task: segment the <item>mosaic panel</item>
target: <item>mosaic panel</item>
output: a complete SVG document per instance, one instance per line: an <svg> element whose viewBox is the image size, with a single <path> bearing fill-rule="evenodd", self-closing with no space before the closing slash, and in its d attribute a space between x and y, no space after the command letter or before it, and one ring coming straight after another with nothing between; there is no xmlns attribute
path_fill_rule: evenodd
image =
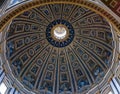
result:
<svg viewBox="0 0 120 94"><path fill-rule="evenodd" d="M110 8L113 12L119 16L120 16L120 0L101 0L104 4Z"/></svg>

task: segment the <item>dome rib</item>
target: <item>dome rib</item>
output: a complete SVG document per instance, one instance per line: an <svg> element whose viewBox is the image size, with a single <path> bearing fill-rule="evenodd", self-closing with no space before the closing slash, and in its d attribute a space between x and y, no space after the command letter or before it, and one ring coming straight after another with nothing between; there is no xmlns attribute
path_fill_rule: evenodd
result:
<svg viewBox="0 0 120 94"><path fill-rule="evenodd" d="M78 6L73 4L62 4L48 4L41 6L36 7L26 11L22 13L13 19L7 32L6 33L6 54L7 60L14 76L27 90L34 92L37 94L47 92L51 94L60 94L67 93L71 94L80 93L84 94L97 85L101 82L108 71L111 65L111 61L113 56L113 48L114 50L113 37L111 27L107 21L103 17L91 10L82 6ZM61 38L61 32L66 31L65 35ZM57 37L54 36L55 29L57 32ZM60 35L60 38L56 38L59 37Z"/></svg>

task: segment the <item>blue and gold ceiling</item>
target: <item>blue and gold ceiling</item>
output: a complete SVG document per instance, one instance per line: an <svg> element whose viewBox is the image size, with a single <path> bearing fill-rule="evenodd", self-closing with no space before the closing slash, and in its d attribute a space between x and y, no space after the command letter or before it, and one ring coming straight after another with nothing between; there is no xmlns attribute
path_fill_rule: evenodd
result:
<svg viewBox="0 0 120 94"><path fill-rule="evenodd" d="M21 14L13 19L7 32L6 33L6 56L13 74L16 78L25 88L38 94L42 94L43 91L46 90L51 94L60 94L67 91L67 94L83 93L89 90L98 84L103 78L107 72L110 67L112 62L113 50L114 48L113 37L109 23L100 15L84 7L70 4L50 4L31 9ZM65 39L61 41L53 38L51 31L53 27L60 24L64 25L68 29L69 35Z"/></svg>

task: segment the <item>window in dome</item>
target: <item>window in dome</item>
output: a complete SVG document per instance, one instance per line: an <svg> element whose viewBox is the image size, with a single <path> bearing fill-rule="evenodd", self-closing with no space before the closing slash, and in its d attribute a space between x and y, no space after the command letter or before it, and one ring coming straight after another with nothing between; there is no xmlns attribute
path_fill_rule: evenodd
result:
<svg viewBox="0 0 120 94"><path fill-rule="evenodd" d="M11 0L9 5L8 8L9 8L15 5L29 0ZM30 0L29 1L30 1Z"/></svg>
<svg viewBox="0 0 120 94"><path fill-rule="evenodd" d="M14 5L20 2L20 0L11 0L10 5Z"/></svg>
<svg viewBox="0 0 120 94"><path fill-rule="evenodd" d="M111 90L108 94L113 94Z"/></svg>
<svg viewBox="0 0 120 94"><path fill-rule="evenodd" d="M0 94L5 94L5 93L7 89L6 85L3 83L1 83L0 88Z"/></svg>

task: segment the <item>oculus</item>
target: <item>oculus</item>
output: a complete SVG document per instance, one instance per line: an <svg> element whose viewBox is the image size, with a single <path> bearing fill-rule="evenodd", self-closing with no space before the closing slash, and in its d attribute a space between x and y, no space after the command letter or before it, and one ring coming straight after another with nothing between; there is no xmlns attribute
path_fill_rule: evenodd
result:
<svg viewBox="0 0 120 94"><path fill-rule="evenodd" d="M46 37L49 43L54 46L57 47L64 47L68 45L73 41L74 37L75 33L74 35L74 30L72 25L67 21L65 20L60 19L56 20L49 24L46 30Z"/></svg>
<svg viewBox="0 0 120 94"><path fill-rule="evenodd" d="M67 34L67 31L65 27L61 25L56 26L53 30L53 34L56 39L61 40L65 38Z"/></svg>

